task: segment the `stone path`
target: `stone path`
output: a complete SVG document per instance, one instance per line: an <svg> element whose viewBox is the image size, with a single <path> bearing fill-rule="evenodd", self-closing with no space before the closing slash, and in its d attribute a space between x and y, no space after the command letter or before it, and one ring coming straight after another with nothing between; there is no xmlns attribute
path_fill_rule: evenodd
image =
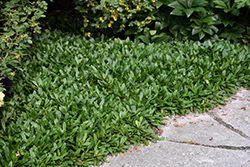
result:
<svg viewBox="0 0 250 167"><path fill-rule="evenodd" d="M227 102L225 106L219 106L213 109L208 113L197 114L192 113L185 116L176 116L168 117L166 121L166 126L161 126L163 131L161 134L165 139L156 143L150 143L149 146L133 148L131 152L120 154L116 157L107 157L108 162L101 165L103 167L250 167L250 91L241 88L238 93L232 96L230 101Z"/></svg>

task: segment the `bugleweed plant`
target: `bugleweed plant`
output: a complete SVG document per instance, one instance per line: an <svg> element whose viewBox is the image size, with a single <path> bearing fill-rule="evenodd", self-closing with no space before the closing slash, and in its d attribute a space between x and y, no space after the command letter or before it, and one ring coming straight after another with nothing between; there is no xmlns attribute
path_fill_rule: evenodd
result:
<svg viewBox="0 0 250 167"><path fill-rule="evenodd" d="M36 37L33 43L33 48L26 51L28 56L22 59L21 70L16 75L16 93L14 97L16 104L15 112L9 121L5 131L0 130L0 166L87 166L91 164L97 164L101 161L105 161L105 155L123 152L128 148L130 144L148 143L148 140L155 141L159 138L153 134L152 128L159 128L165 115L178 114L183 115L191 111L207 111L211 108L224 103L223 98L233 93L241 86L249 86L250 76L250 51L249 47L222 41L214 43L207 41L203 43L195 42L173 42L169 44L152 44L134 43L128 40L123 41L118 39L106 42L91 40L87 40L81 36L67 35L56 32L52 33L48 32Z"/></svg>

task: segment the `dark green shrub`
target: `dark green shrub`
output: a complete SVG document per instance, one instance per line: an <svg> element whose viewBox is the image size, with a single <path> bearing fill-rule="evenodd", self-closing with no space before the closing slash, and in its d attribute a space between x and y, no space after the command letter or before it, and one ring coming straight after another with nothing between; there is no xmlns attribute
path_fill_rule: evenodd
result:
<svg viewBox="0 0 250 167"><path fill-rule="evenodd" d="M199 40L214 39L225 38L230 41L233 40L235 41L242 38L245 31L246 33L246 26L249 26L248 13L248 8L237 9L237 3L232 1L226 0L225 1L219 0L203 0L199 1L193 0L167 0L169 1L162 0L158 0L157 3L158 11L153 13L155 13L155 20L151 24L151 30L145 32L138 37L142 40L147 43L152 42L157 42L161 40L169 40L173 35L175 39L185 40L186 39Z"/></svg>

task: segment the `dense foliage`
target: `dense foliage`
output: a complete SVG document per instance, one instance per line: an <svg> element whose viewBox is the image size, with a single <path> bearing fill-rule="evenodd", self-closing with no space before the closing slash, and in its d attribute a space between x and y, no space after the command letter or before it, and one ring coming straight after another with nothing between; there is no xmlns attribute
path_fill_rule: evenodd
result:
<svg viewBox="0 0 250 167"><path fill-rule="evenodd" d="M199 40L226 38L228 40L242 40L243 43L248 44L250 36L249 13L250 6L248 0L176 0L105 0L100 1L90 0L76 0L72 1L73 9L68 10L73 16L64 15L58 19L50 17L47 12L47 17L41 25L39 19L44 18L48 3L52 4L59 1L46 0L48 1L40 0L31 1L25 0L5 0L0 2L1 9L0 14L0 31L1 35L0 58L0 70L3 75L13 78L15 74L13 66L17 67L16 65L23 55L22 50L32 43L32 34L41 33L41 26L46 27L53 27L51 24L58 26L58 23L61 23L61 28L69 29L78 33L78 29L82 31L86 37L95 36L95 37L108 36L124 37L129 36L136 40L141 40L146 43L155 42L166 42L175 39L184 40L188 39ZM51 13L58 13L62 12L60 9ZM66 1L60 1L62 3L66 3Z"/></svg>
<svg viewBox="0 0 250 167"><path fill-rule="evenodd" d="M0 84L0 166L50 166L59 165L64 166L97 164L101 161L105 161L104 155L122 152L128 148L129 144L148 143L148 140L155 141L159 138L152 133L152 128L159 128L165 114L184 114L191 111L206 111L212 107L224 103L223 98L228 96L241 86L249 86L250 74L250 52L249 47L229 43L239 41L249 46L250 33L249 16L250 3L246 0L104 0L100 1L90 0L73 0L65 15L59 9L46 14L47 6L57 2L40 0L5 0L0 2L1 9L0 16L0 73L11 78L16 75L14 93L8 92L3 92ZM103 39L109 37L119 37L124 39L128 36L135 41L115 39L106 41L92 39L91 36ZM59 31L49 32L54 28L71 31L75 34L63 34ZM185 42L175 42L180 39ZM42 36L37 34L43 31ZM169 42L164 44L154 43ZM188 40L201 41L194 42Z"/></svg>
<svg viewBox="0 0 250 167"><path fill-rule="evenodd" d="M1 35L0 58L1 58L0 63L0 69L1 73L9 77L14 76L14 72L9 67L18 63L19 58L22 57L22 49L27 48L27 43L32 44L31 32L36 33L40 33L41 27L40 29L38 21L42 17L46 16L42 14L47 10L47 3L43 1L37 1L33 2L27 1L12 0L0 2L1 8L0 16L1 22L1 32L0 30Z"/></svg>
<svg viewBox="0 0 250 167"><path fill-rule="evenodd" d="M228 0L148 0L133 0L129 1L123 0L116 0L112 1L108 0L99 1L87 0L76 0L73 2L77 5L76 9L80 12L80 16L84 18L84 24L81 29L88 37L92 33L100 34L101 33L114 35L118 33L119 34L124 31L126 35L133 35L135 39L139 39L146 43L168 41L173 39L189 39L196 40L225 38L228 40L236 40L243 37L242 35L249 26L249 6L247 1L241 0L236 1Z"/></svg>
<svg viewBox="0 0 250 167"><path fill-rule="evenodd" d="M80 36L62 34L58 32L48 33L36 36L32 50L27 50L28 56L22 59L21 70L17 74L14 98L16 105L4 131L0 131L0 160L1 166L42 166L59 165L63 166L96 164L100 161L105 161L104 155L122 152L129 147L129 144L147 143L147 139L155 141L157 137L151 132L153 127L159 128L165 114L184 114L192 110L197 111L205 111L214 106L224 103L223 98L228 96L241 86L249 86L250 76L250 51L248 47L223 41L212 43L208 41L203 43L197 42L172 42L168 44L152 44L134 43L128 40L115 39L105 42L86 39Z"/></svg>

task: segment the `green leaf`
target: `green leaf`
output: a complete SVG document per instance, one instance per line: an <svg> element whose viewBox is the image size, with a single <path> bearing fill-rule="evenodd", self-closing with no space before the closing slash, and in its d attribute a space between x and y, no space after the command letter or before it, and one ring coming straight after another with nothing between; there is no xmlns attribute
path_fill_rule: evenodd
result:
<svg viewBox="0 0 250 167"><path fill-rule="evenodd" d="M200 20L204 23L209 23L217 21L216 20L214 17L210 16L203 18Z"/></svg>
<svg viewBox="0 0 250 167"><path fill-rule="evenodd" d="M178 10L182 10L186 8L182 6L178 1L173 1L175 2L170 3L168 6Z"/></svg>
<svg viewBox="0 0 250 167"><path fill-rule="evenodd" d="M155 5L156 3L156 8L160 8L163 4L164 3L160 1L156 1Z"/></svg>
<svg viewBox="0 0 250 167"><path fill-rule="evenodd" d="M161 33L161 34L153 36L151 39L153 43L154 42L157 43L166 42L170 40L170 36L169 36L165 33Z"/></svg>
<svg viewBox="0 0 250 167"><path fill-rule="evenodd" d="M185 9L183 10L187 16L189 18L192 14L194 11L194 9L192 8L188 9Z"/></svg>
<svg viewBox="0 0 250 167"><path fill-rule="evenodd" d="M149 38L144 35L141 35L137 37L142 40L144 43L149 44L150 42L150 40L148 39Z"/></svg>
<svg viewBox="0 0 250 167"><path fill-rule="evenodd" d="M204 38L205 34L203 31L200 31L199 34L199 38L200 40Z"/></svg>
<svg viewBox="0 0 250 167"><path fill-rule="evenodd" d="M136 31L136 29L134 27L129 29L125 32L125 35L133 35Z"/></svg>
<svg viewBox="0 0 250 167"><path fill-rule="evenodd" d="M247 30L247 34L250 35L250 27L247 27L246 30Z"/></svg>
<svg viewBox="0 0 250 167"><path fill-rule="evenodd" d="M203 28L203 30L204 32L209 34L212 35L213 35L213 31L211 29L207 28Z"/></svg>
<svg viewBox="0 0 250 167"><path fill-rule="evenodd" d="M192 29L192 35L193 35L197 34L201 32L201 29L197 29L199 28L195 29Z"/></svg>
<svg viewBox="0 0 250 167"><path fill-rule="evenodd" d="M162 26L161 22L157 21L155 23L155 30L158 31L162 29L161 26L162 28Z"/></svg>
<svg viewBox="0 0 250 167"><path fill-rule="evenodd" d="M238 16L240 15L240 11L237 9L233 9L231 12L233 15Z"/></svg>
<svg viewBox="0 0 250 167"><path fill-rule="evenodd" d="M175 9L170 13L171 15L184 16L184 12L178 9Z"/></svg>
<svg viewBox="0 0 250 167"><path fill-rule="evenodd" d="M227 5L221 0L215 0L213 1L216 5L215 8L223 9L227 9Z"/></svg>

